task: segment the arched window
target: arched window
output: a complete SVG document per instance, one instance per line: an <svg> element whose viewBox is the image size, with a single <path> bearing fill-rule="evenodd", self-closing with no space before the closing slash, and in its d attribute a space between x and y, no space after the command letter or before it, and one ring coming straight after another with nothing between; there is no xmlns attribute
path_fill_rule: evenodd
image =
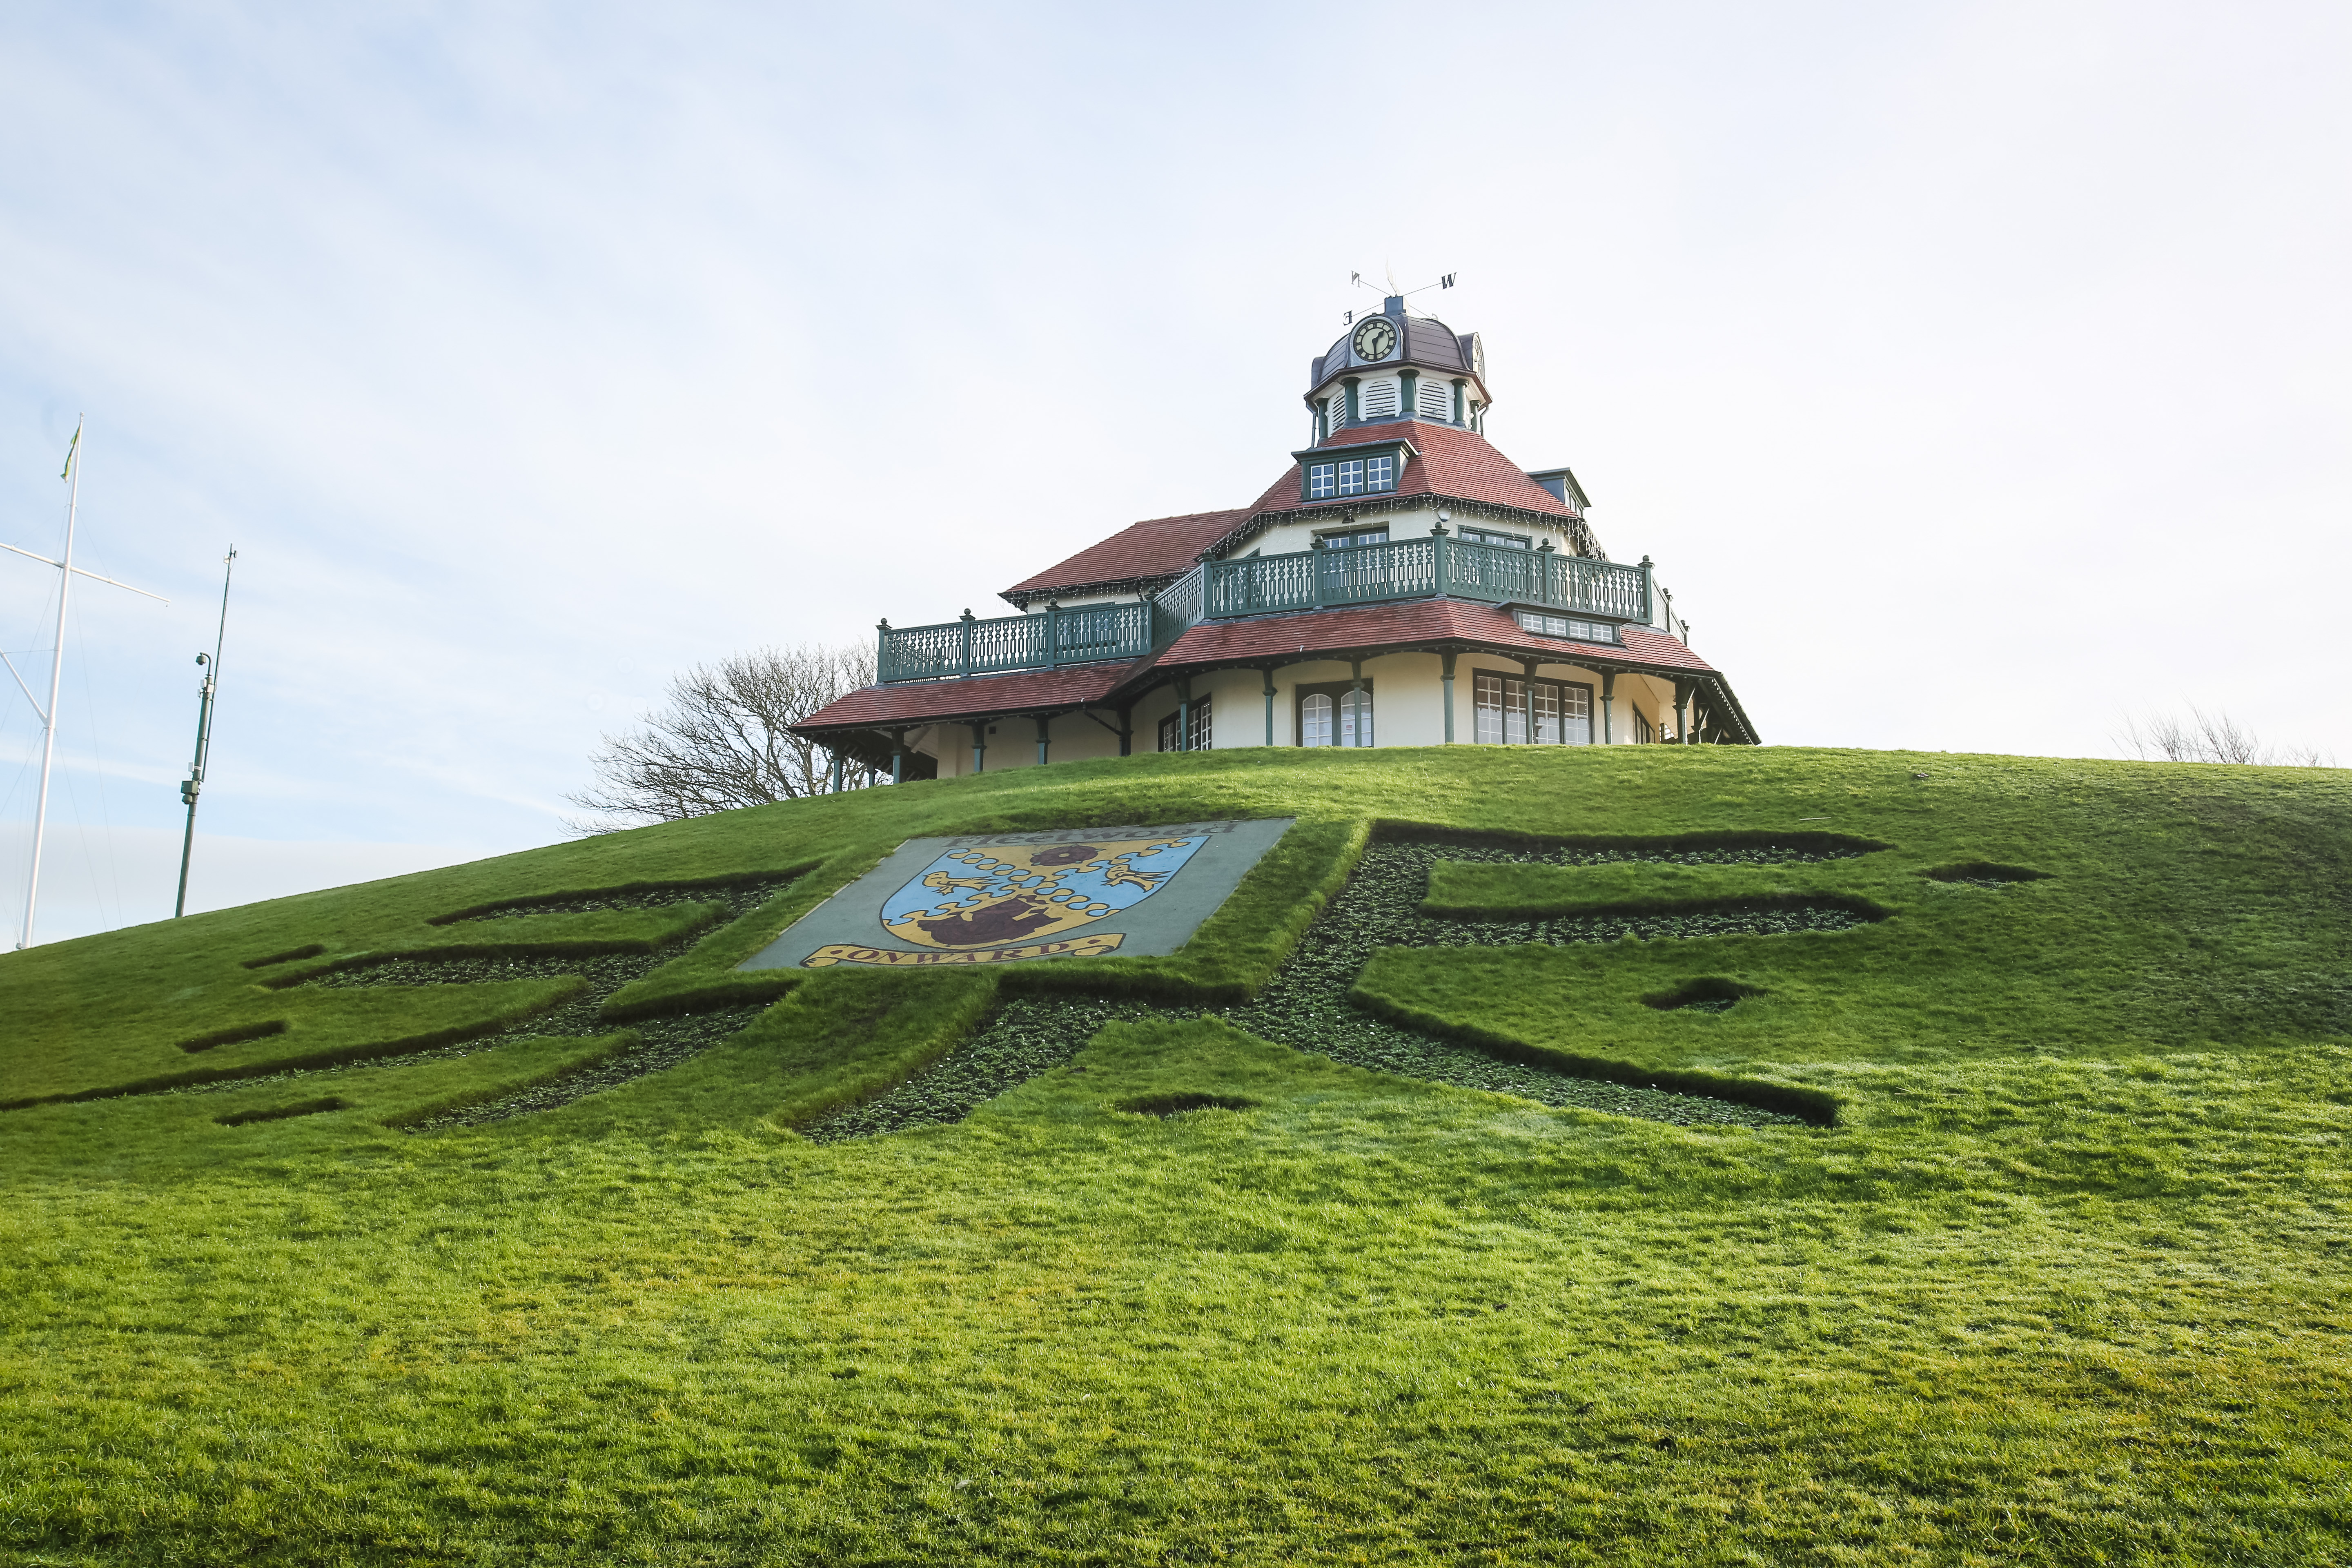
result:
<svg viewBox="0 0 2352 1568"><path fill-rule="evenodd" d="M1333 743L1334 702L1330 695L1316 694L1302 699L1300 743L1305 746L1328 746Z"/></svg>
<svg viewBox="0 0 2352 1568"><path fill-rule="evenodd" d="M1303 685L1296 689L1298 744L1305 746L1369 747L1374 744L1372 682L1367 678L1359 689L1354 680Z"/></svg>

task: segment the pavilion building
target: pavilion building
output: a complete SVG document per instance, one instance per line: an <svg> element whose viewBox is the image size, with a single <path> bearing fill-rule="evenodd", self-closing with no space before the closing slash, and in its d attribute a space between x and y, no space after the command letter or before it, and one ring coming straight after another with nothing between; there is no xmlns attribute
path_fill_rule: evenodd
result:
<svg viewBox="0 0 2352 1568"><path fill-rule="evenodd" d="M1137 752L1267 746L1757 742L1759 738L1725 676L1696 655L1648 557L1634 566L1611 561L1585 520L1588 499L1569 468L1521 469L1484 437L1490 395L1482 344L1391 297L1313 362L1306 397L1313 437L1252 506L1139 521L1002 591L1014 615L878 629L877 680L814 713L794 731L892 778L936 777Z"/></svg>

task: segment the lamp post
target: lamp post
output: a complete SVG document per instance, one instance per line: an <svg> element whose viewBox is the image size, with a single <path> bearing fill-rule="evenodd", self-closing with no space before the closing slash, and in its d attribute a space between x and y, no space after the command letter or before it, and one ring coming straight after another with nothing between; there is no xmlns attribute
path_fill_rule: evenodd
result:
<svg viewBox="0 0 2352 1568"><path fill-rule="evenodd" d="M184 913L197 805L208 760L209 734L214 711L222 648L225 645L226 614L236 551L232 545L225 563L224 587L215 648L210 657L199 651L195 662L205 670L200 691L200 712L194 758L189 778L183 782L181 794L187 809L183 854L173 918L181 918Z"/></svg>

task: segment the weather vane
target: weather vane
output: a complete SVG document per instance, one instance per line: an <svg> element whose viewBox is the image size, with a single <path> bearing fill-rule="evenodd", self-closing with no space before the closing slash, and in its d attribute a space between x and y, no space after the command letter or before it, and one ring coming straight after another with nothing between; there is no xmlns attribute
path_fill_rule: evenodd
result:
<svg viewBox="0 0 2352 1568"><path fill-rule="evenodd" d="M1456 274L1450 272L1442 275L1435 282L1408 290L1398 287L1392 268L1384 269L1388 297L1405 298L1433 289L1448 289L1454 286ZM1350 287L1370 289L1379 287L1366 281L1361 271L1350 271ZM1343 324L1352 325L1357 311L1352 309L1343 311Z"/></svg>

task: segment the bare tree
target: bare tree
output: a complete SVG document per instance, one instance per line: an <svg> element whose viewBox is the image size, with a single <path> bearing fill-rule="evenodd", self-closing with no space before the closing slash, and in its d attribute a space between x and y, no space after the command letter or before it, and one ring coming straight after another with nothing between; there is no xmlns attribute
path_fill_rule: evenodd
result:
<svg viewBox="0 0 2352 1568"><path fill-rule="evenodd" d="M2128 718L2116 739L2142 760L2270 765L2334 766L2333 757L2311 747L2271 747L2223 713L2208 714L2192 704L2187 721L2168 712L2145 719Z"/></svg>
<svg viewBox="0 0 2352 1568"><path fill-rule="evenodd" d="M583 836L819 794L829 788L833 753L788 730L837 698L874 681L874 657L870 647L799 645L759 649L694 667L672 680L664 707L642 717L635 731L605 737L591 762L596 783L565 798L590 816L565 819L568 829ZM845 758L844 787L866 787L877 780L866 765Z"/></svg>

